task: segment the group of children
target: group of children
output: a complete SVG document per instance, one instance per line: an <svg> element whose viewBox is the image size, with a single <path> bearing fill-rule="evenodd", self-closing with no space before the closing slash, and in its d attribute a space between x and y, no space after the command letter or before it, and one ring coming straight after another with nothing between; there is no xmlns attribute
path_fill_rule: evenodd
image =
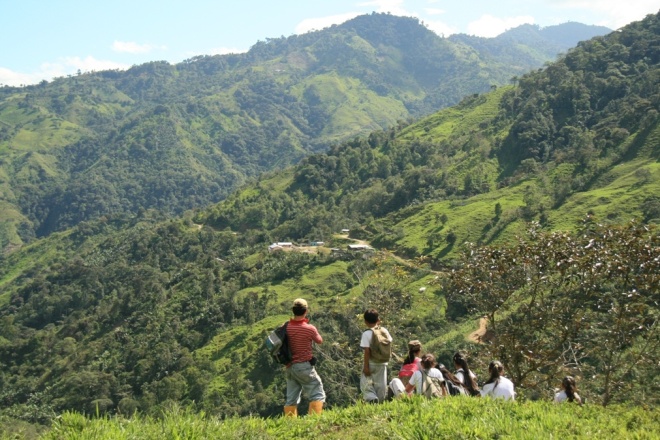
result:
<svg viewBox="0 0 660 440"><path fill-rule="evenodd" d="M470 370L465 356L458 352L453 356L454 374L442 364L437 363L435 357L429 353L422 355L421 341L415 340L408 342L408 354L397 377L388 382L387 371L388 361L375 352L381 352L377 338L386 338L391 346L392 338L388 331L381 326L378 311L369 308L364 314L364 321L368 329L363 332L360 345L364 352L364 358L360 384L363 397L366 402L377 403L393 398L415 394L430 396L438 389L438 396L461 395L484 397L501 398L505 400L515 400L514 384L502 374L504 370L502 363L496 360L489 364L489 379L479 388L476 375ZM556 394L554 401L558 403L565 401L583 403L577 392L575 379L567 375L562 382L562 391Z"/></svg>

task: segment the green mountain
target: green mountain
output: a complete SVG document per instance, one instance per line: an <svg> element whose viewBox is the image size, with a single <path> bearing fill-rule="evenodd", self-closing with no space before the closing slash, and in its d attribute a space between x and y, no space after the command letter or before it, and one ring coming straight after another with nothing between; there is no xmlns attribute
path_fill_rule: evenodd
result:
<svg viewBox="0 0 660 440"><path fill-rule="evenodd" d="M660 237L654 224L660 216L660 81L660 13L611 34L585 42L545 68L520 76L514 84L469 96L456 105L415 121L333 145L327 152L314 154L284 170L265 174L213 206L167 220L151 209L132 216L106 216L45 237L2 257L0 268L0 400L4 417L44 423L61 411L157 414L178 403L212 415L281 414L283 377L262 348L264 334L286 319L292 299L306 297L325 342L317 351L330 408L351 405L358 399L360 315L365 308L377 306L396 342L396 354L403 354L406 340L418 339L447 366L455 350L465 350L482 383L489 360L501 358L522 400L549 399L558 380L567 373L578 377L582 396L596 403L631 402L652 407L658 402ZM289 251L268 252L269 243L289 240L301 245ZM360 255L345 248L359 240L368 242L377 249ZM301 246L321 240L324 246Z"/></svg>
<svg viewBox="0 0 660 440"><path fill-rule="evenodd" d="M509 30L494 38L475 37L462 34L453 35L447 38L451 41L466 45L474 48L482 59L486 60L489 66L502 66L507 65L516 66L527 71L543 59L554 59L557 54L566 52L576 46L578 42L588 40L596 36L608 34L611 30L601 26L590 26L573 22L542 28L537 25L525 24Z"/></svg>
<svg viewBox="0 0 660 440"><path fill-rule="evenodd" d="M581 33L564 47L544 38L540 29L532 28L524 36L497 44L497 48L477 48L472 42L441 38L413 19L373 13L318 32L258 42L245 54L197 57L175 65L156 61L121 71L92 72L21 88L0 88L0 248L9 251L34 239L88 220L155 209L169 216L220 201L243 183L262 172L286 167L314 152L323 151L335 143L429 113L458 102L465 95L488 90L545 63L585 36ZM584 27L589 32L600 35L607 30Z"/></svg>

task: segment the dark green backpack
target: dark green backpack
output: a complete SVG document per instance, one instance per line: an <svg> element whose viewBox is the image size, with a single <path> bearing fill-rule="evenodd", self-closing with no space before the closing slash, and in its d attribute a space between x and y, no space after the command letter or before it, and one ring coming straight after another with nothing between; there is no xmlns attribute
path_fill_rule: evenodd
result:
<svg viewBox="0 0 660 440"><path fill-rule="evenodd" d="M442 387L442 382L441 378L431 377L428 374L428 370L421 369L422 379L422 387L421 394L428 398L443 398Z"/></svg>

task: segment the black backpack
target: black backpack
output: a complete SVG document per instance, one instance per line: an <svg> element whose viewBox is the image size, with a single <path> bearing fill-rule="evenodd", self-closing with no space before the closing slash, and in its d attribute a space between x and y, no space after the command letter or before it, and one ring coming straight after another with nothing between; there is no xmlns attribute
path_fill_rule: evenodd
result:
<svg viewBox="0 0 660 440"><path fill-rule="evenodd" d="M452 396L467 395L467 393L465 389L462 385L457 385L448 379L446 379L445 382L445 387L446 385L448 395Z"/></svg>
<svg viewBox="0 0 660 440"><path fill-rule="evenodd" d="M289 347L287 334L286 331L288 322L285 322L284 324L278 327L269 334L265 341L265 345L271 356L277 363L286 365L292 362L292 355Z"/></svg>

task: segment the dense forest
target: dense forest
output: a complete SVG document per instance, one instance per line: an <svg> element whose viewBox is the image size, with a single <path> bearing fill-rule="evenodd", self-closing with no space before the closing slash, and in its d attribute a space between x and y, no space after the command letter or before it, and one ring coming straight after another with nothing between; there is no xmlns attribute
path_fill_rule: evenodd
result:
<svg viewBox="0 0 660 440"><path fill-rule="evenodd" d="M284 380L262 347L263 335L288 317L290 300L301 295L310 301L314 322L328 342L317 348L329 407L349 406L358 399L360 312L377 304L401 354L408 339L419 339L446 364L455 350L467 351L473 367L482 375L490 358L502 359L523 400L548 399L558 378L569 373L579 378L583 397L600 404L631 402L652 406L659 402L660 235L655 225L660 217L660 13L610 34L583 42L547 67L516 77L515 83L468 95L456 105L423 118L339 142L285 170L263 174L217 204L170 219L153 208L90 219L0 257L0 416L13 420L44 424L64 410L106 414L159 413L179 404L216 416L281 413ZM301 244L319 240L327 243L311 252L267 252L269 243L286 240ZM357 255L343 250L356 239L367 240L377 251ZM253 47L252 56L265 56L288 39ZM487 330L477 338L466 337L484 316ZM167 108L152 117L170 117ZM337 233L350 228L349 237Z"/></svg>
<svg viewBox="0 0 660 440"><path fill-rule="evenodd" d="M295 170L293 181L286 191L267 191L265 185L257 184L260 194L247 198L240 192L216 208L205 220L215 227L243 231L250 229L274 231L276 236L294 239L312 239L317 235L327 235L340 217L355 225L366 225L376 242L386 247L396 246L396 234L387 215L432 201L465 199L529 181L541 175L540 181L527 188L521 213L528 221L536 217L544 223L549 221L547 210L561 207L570 195L601 185L599 179L613 166L640 153L656 155L658 108L659 101L657 39L649 33L650 42L639 43L643 31L629 30L584 43L547 68L522 76L515 87L505 87L486 95L472 95L451 109L461 118L459 126L448 132L450 112L442 112L409 126L405 124L333 147L329 152L305 158ZM650 192L633 207L648 221L659 217L657 196ZM636 170L640 181L650 180L653 168ZM606 214L612 219L624 213L614 209ZM412 256L422 250L413 249Z"/></svg>
<svg viewBox="0 0 660 440"><path fill-rule="evenodd" d="M511 77L539 67L582 39L609 32L606 28L572 24L557 26L575 38L561 38L537 28L509 31L511 38L498 37L497 41L440 38L415 19L375 13L317 32L259 41L247 53L218 56L199 56L175 65L156 61L121 71L91 72L20 88L0 87L0 248L8 250L85 221L111 215L136 215L142 210L155 209L169 216L222 200L241 184L265 171L280 169L347 139L389 127L399 122L424 115L458 102L464 95L487 91L491 86L507 84Z"/></svg>

